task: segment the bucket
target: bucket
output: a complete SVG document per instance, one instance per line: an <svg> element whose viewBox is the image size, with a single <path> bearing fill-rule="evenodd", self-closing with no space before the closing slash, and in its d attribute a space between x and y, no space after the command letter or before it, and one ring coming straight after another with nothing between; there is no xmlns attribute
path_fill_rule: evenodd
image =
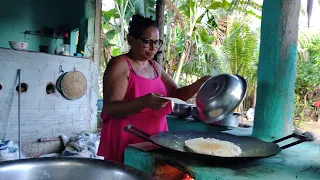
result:
<svg viewBox="0 0 320 180"><path fill-rule="evenodd" d="M103 103L103 99L98 99L97 103L98 109L98 111L102 111Z"/></svg>

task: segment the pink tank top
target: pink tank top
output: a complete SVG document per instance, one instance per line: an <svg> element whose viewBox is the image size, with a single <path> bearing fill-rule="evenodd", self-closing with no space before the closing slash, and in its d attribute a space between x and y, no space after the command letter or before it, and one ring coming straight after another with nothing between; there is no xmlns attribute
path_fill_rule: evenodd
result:
<svg viewBox="0 0 320 180"><path fill-rule="evenodd" d="M134 114L122 119L114 119L107 116L102 111L101 116L104 122L102 127L100 143L98 151L98 155L105 157L105 160L113 161L123 163L124 151L128 144L138 143L144 141L137 137L124 131L124 127L130 124L152 135L168 130L166 119L166 115L172 113L172 108L171 103L167 103L169 104L163 108L159 110L154 110L147 108L138 113ZM154 63L150 60L157 76L155 79L150 79L139 76L135 73L129 61L126 56L122 56L127 62L130 72L128 80L128 85L124 100L132 100L150 93L158 93L164 96L168 96L167 88L165 86L156 68Z"/></svg>

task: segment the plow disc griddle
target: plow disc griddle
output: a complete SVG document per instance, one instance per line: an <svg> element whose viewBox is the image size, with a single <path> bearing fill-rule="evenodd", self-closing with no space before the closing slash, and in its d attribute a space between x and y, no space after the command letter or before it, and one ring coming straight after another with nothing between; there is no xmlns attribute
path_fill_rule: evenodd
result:
<svg viewBox="0 0 320 180"><path fill-rule="evenodd" d="M125 131L130 133L144 140L152 143L168 150L177 152L182 153L183 157L188 157L188 159L192 158L208 160L235 160L233 161L241 160L258 159L272 156L276 155L281 152L281 150L301 143L307 141L312 141L316 139L315 134L308 132L301 134L294 133L290 135L272 142L266 142L256 138L247 136L238 136L220 132L212 132L190 131L192 130L184 131L172 131L162 132L156 135L150 135L146 133L135 127L129 125L124 128ZM240 156L236 157L222 157L209 155L199 154L191 152L186 151L184 144L185 141L190 139L199 138L199 137L208 138L214 138L219 140L228 141L233 143L241 148L242 152ZM299 140L289 144L280 147L277 143L293 137L298 138Z"/></svg>

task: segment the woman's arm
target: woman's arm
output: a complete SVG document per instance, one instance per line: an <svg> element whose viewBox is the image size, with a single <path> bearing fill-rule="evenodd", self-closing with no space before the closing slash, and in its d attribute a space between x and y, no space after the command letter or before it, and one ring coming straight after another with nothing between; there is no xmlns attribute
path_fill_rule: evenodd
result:
<svg viewBox="0 0 320 180"><path fill-rule="evenodd" d="M176 97L185 101L186 101L195 95L198 91L202 85L207 79L211 77L212 76L204 76L195 82L190 85L180 88L176 89Z"/></svg>
<svg viewBox="0 0 320 180"><path fill-rule="evenodd" d="M180 88L177 85L173 80L163 69L158 63L157 64L156 62L158 71L161 73L161 78L164 83L166 86L169 92L169 96L172 97L178 98L182 100L186 101L195 95L198 91L204 82L212 76L205 76L201 78L195 82L190 85Z"/></svg>
<svg viewBox="0 0 320 180"><path fill-rule="evenodd" d="M122 118L130 115L136 113L141 112L145 108L145 104L143 101L143 97L138 98L130 101L123 101L125 95L128 84L128 80L129 72L127 64L121 57L116 57L109 62L104 74L103 81L103 109L104 113L110 117L117 118Z"/></svg>

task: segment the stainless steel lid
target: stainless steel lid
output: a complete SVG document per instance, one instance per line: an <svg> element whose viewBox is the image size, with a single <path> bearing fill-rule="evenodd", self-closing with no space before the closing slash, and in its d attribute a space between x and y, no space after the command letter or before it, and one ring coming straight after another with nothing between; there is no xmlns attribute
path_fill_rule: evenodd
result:
<svg viewBox="0 0 320 180"><path fill-rule="evenodd" d="M208 123L218 121L222 119L227 115L233 112L240 104L243 100L246 95L247 91L247 84L246 80L242 77L237 75L227 74L223 74L212 77L205 82L200 89L196 97L196 104L198 113L197 114L197 118Z"/></svg>

